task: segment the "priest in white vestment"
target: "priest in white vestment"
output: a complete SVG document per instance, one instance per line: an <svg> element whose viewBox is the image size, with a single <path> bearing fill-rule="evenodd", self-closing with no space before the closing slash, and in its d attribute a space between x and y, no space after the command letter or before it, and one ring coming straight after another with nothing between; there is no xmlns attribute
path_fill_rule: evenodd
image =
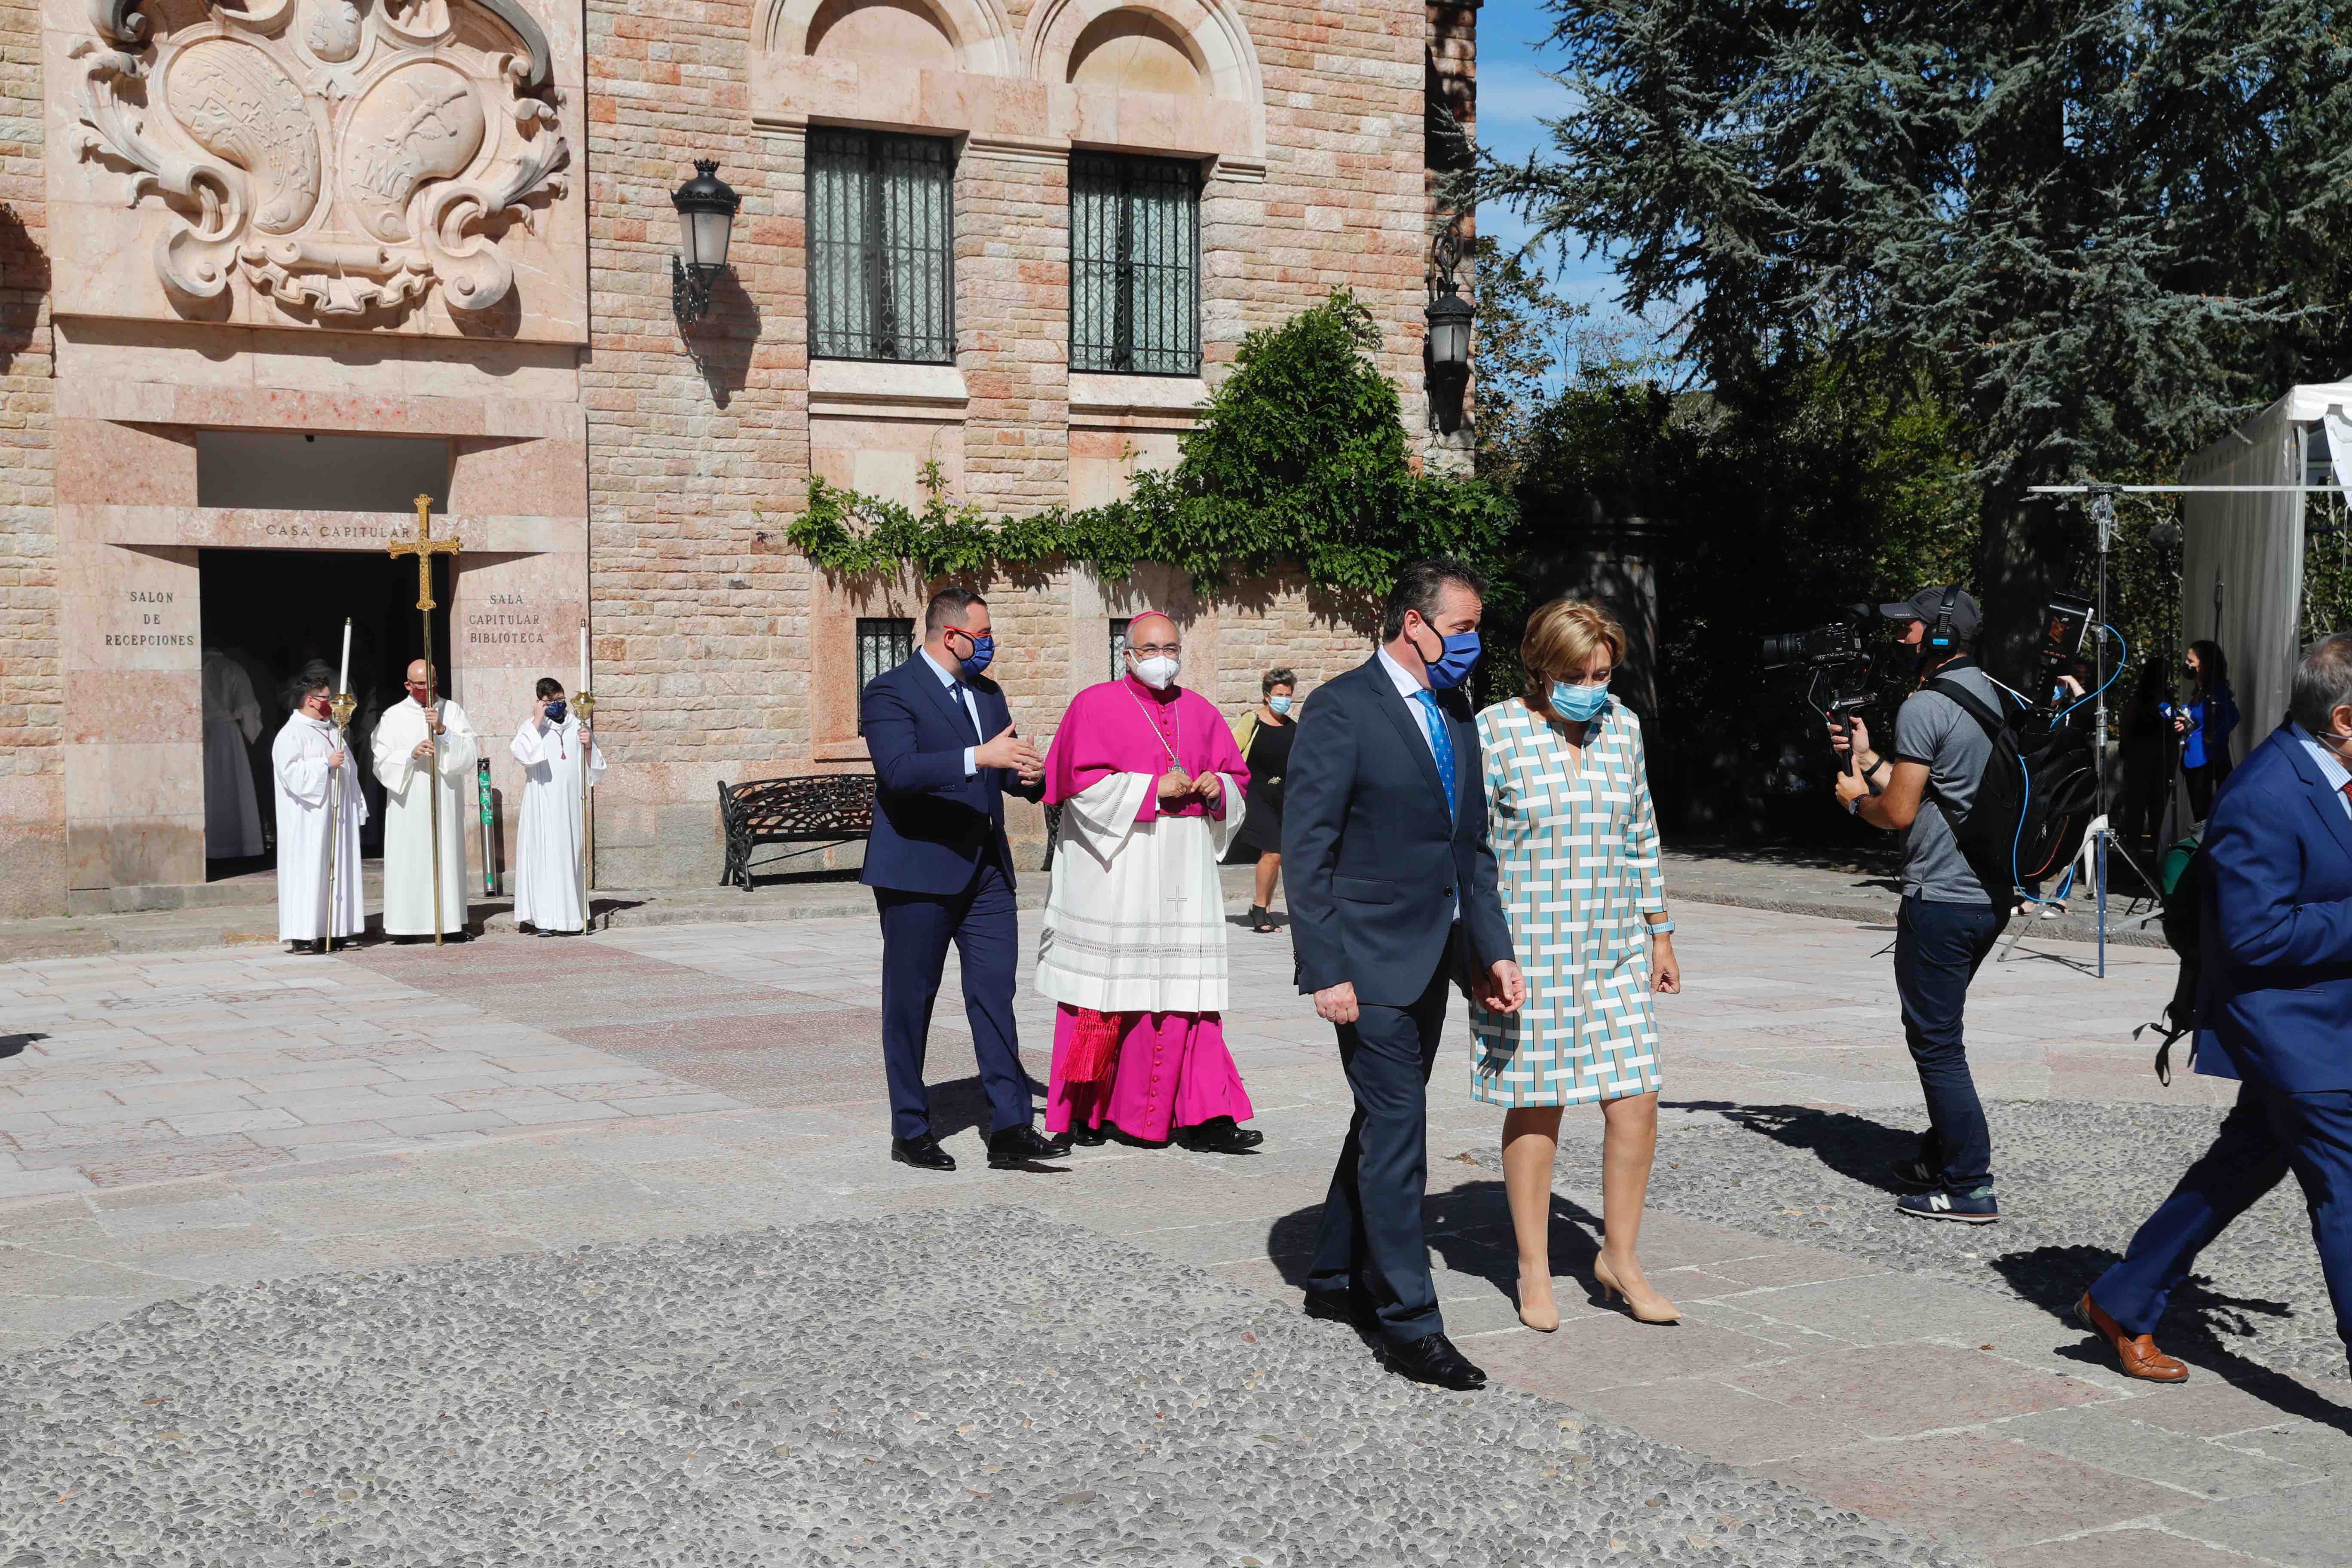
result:
<svg viewBox="0 0 2352 1568"><path fill-rule="evenodd" d="M204 778L207 859L258 856L266 851L249 746L263 731L263 713L247 672L226 652L215 647L203 651L201 680L204 729Z"/></svg>
<svg viewBox="0 0 2352 1568"><path fill-rule="evenodd" d="M1074 700L1053 740L1045 763L1046 801L1062 808L1040 942L1037 989L1058 1003L1045 1129L1099 1144L1112 1125L1129 1139L1230 1153L1257 1145L1264 1135L1238 1125L1255 1114L1221 1030L1227 1000L1226 926L1217 865L1230 834L1240 826L1249 774L1221 711L1205 698L1177 686L1181 637L1171 618L1154 612L1130 619L1125 679L1088 688Z"/></svg>
<svg viewBox="0 0 2352 1568"><path fill-rule="evenodd" d="M307 668L297 679L298 704L275 740L272 755L275 784L279 939L299 948L318 950L330 933L340 940L364 931L360 831L367 814L357 762L331 721L332 675L322 663ZM333 840L331 905L330 838Z"/></svg>
<svg viewBox="0 0 2352 1568"><path fill-rule="evenodd" d="M383 930L389 936L430 938L435 930L431 798L428 783L428 730L439 730L441 930L451 940L465 938L468 892L467 840L478 815L474 770L480 748L469 721L458 703L436 697L434 671L425 660L408 666L405 700L384 712L373 736L373 771L386 791L383 857Z"/></svg>
<svg viewBox="0 0 2352 1568"><path fill-rule="evenodd" d="M534 709L518 731L509 749L524 775L514 874L514 916L518 925L529 924L538 935L576 934L585 930L581 869L584 845L582 771L584 763L592 787L606 768L592 732L567 703L562 683L550 677L537 682Z"/></svg>

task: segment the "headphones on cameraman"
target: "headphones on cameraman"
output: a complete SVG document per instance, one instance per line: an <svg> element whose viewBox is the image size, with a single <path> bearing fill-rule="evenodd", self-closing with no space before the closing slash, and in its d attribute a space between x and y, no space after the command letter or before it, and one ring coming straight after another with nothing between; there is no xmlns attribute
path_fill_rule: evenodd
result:
<svg viewBox="0 0 2352 1568"><path fill-rule="evenodd" d="M1952 644L1952 613L1958 596L1961 591L1956 584L1946 587L1934 626L1926 638L1927 646L1939 649L1949 648Z"/></svg>

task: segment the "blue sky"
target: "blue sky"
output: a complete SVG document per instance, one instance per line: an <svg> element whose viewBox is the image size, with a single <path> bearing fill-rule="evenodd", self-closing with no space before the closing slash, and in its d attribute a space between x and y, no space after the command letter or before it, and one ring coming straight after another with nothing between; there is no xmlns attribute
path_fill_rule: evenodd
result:
<svg viewBox="0 0 2352 1568"><path fill-rule="evenodd" d="M1482 147L1514 161L1549 142L1541 120L1563 118L1570 103L1567 90L1545 74L1557 61L1557 52L1545 47L1552 18L1538 0L1488 0L1479 12L1477 45L1477 135ZM1559 292L1565 298L1591 302L1598 314L1610 314L1615 292L1614 282L1599 257L1580 258L1572 249L1564 261L1555 263L1548 250L1538 258L1556 270ZM1524 243L1528 228L1517 216L1496 206L1482 207L1478 219L1480 231L1510 247Z"/></svg>

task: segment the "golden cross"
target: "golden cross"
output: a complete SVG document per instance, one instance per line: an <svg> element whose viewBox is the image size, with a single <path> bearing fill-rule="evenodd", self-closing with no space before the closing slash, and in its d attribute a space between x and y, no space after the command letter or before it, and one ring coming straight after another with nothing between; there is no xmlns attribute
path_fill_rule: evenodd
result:
<svg viewBox="0 0 2352 1568"><path fill-rule="evenodd" d="M416 557L419 574L419 596L416 608L428 612L436 607L432 593L431 563L433 556L445 553L454 557L461 549L460 542L455 539L435 540L430 533L430 496L420 495L415 498L418 534L415 541L395 541L388 545L388 553L394 557L408 553Z"/></svg>

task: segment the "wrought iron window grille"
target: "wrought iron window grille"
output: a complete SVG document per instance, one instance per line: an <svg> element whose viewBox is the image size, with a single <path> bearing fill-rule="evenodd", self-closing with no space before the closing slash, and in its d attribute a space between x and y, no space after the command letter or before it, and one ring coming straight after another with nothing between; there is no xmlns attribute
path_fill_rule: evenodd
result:
<svg viewBox="0 0 2352 1568"><path fill-rule="evenodd" d="M1075 371L1190 376L1200 373L1199 166L1181 160L1081 153L1071 159L1071 366Z"/></svg>
<svg viewBox="0 0 2352 1568"><path fill-rule="evenodd" d="M813 127L809 135L807 193L811 351L814 357L947 363L954 358L952 153L944 139Z"/></svg>

